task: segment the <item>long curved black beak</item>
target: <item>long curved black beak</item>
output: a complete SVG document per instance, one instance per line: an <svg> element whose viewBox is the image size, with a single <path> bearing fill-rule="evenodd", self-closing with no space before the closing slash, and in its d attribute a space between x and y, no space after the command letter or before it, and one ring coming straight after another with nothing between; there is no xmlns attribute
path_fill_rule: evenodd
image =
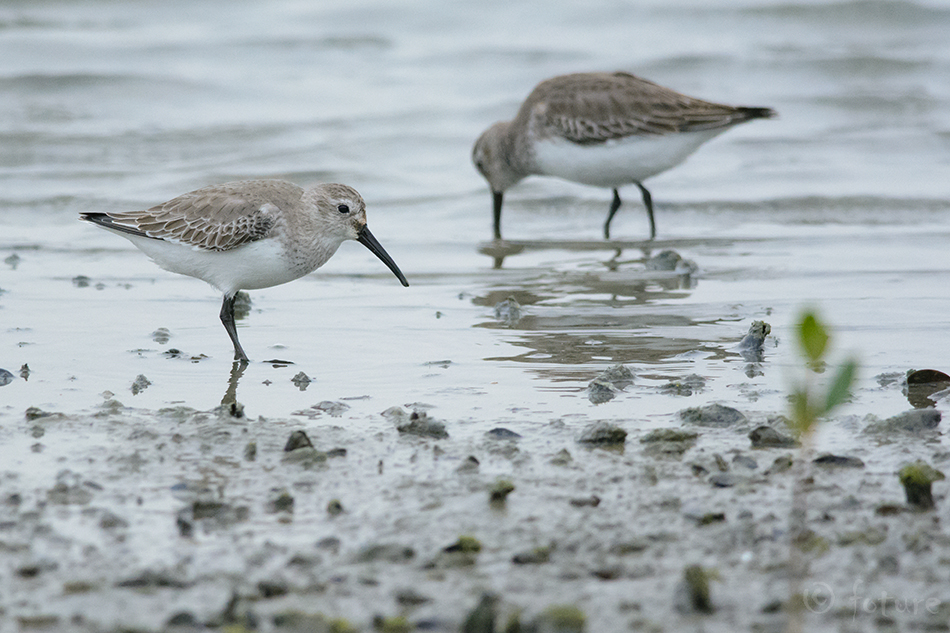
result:
<svg viewBox="0 0 950 633"><path fill-rule="evenodd" d="M381 260L395 275L399 280L403 286L408 287L409 285L405 277L396 264L365 225L358 233L357 241L365 246Z"/></svg>

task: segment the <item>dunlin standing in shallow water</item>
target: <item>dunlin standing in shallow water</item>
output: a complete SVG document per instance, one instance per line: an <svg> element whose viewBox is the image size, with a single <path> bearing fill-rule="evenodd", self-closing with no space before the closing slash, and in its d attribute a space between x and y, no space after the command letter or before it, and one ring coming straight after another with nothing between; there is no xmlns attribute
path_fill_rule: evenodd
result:
<svg viewBox="0 0 950 633"><path fill-rule="evenodd" d="M387 265L405 287L407 279L367 227L365 204L359 193L349 186L338 184L323 184L306 189L282 180L250 180L210 186L188 193L144 211L82 213L81 217L128 239L165 270L202 279L225 294L219 316L233 343L235 361L246 363L248 358L239 342L234 319L234 302L237 291L265 288L289 282L310 273L327 262L345 240L356 240L365 246Z"/></svg>
<svg viewBox="0 0 950 633"><path fill-rule="evenodd" d="M473 163L488 182L493 194L495 239L501 239L500 221L504 191L529 175L556 176L570 181L613 189L613 198L604 228L605 239L610 237L610 223L621 204L618 188L635 183L640 189L650 222L651 240L656 234L651 195L642 183L646 179L680 164L703 143L737 124L753 119L775 117L775 110L762 107L735 107L692 98L625 72L610 73L583 73L560 76L541 82L526 99L513 120L495 123L480 136L473 149Z"/></svg>

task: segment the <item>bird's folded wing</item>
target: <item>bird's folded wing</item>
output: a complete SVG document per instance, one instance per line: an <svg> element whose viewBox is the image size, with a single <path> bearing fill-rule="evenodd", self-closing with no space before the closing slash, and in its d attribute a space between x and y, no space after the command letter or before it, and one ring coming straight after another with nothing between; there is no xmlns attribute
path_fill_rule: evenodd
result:
<svg viewBox="0 0 950 633"><path fill-rule="evenodd" d="M225 251L266 236L276 221L276 212L283 204L297 204L303 190L290 183L272 182L252 188L242 188L239 183L229 186L213 186L188 193L144 211L107 213L114 228L154 238L180 243L204 250Z"/></svg>
<svg viewBox="0 0 950 633"><path fill-rule="evenodd" d="M559 136L576 143L590 144L637 135L657 135L722 128L746 119L740 108L699 100L625 73L587 75L561 86L542 83L526 102L537 129L543 133Z"/></svg>

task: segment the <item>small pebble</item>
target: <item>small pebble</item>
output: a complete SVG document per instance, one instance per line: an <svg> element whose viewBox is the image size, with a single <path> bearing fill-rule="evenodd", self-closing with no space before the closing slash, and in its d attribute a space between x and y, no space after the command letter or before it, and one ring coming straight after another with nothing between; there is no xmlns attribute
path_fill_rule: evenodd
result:
<svg viewBox="0 0 950 633"><path fill-rule="evenodd" d="M151 335L152 340L157 343L161 345L167 344L171 337L170 331L166 328L162 327L158 327Z"/></svg>
<svg viewBox="0 0 950 633"><path fill-rule="evenodd" d="M515 490L514 484L508 480L498 480L491 488L489 492L490 502L495 503L501 503L505 501L510 493Z"/></svg>
<svg viewBox="0 0 950 633"><path fill-rule="evenodd" d="M591 497L586 497L574 498L570 499L569 504L575 507L596 507L600 504L601 500L598 496L594 495L589 496Z"/></svg>
<svg viewBox="0 0 950 633"><path fill-rule="evenodd" d="M295 502L294 498L290 493L285 490L276 490L277 495L267 503L267 512L272 514L280 512L289 513L293 513Z"/></svg>
<svg viewBox="0 0 950 633"><path fill-rule="evenodd" d="M739 454L734 456L732 462L733 466L739 466L750 470L754 470L758 468L758 464L755 459L748 456Z"/></svg>
<svg viewBox="0 0 950 633"><path fill-rule="evenodd" d="M839 456L831 454L823 454L813 460L813 463L823 466L833 467L862 468L865 466L864 462L859 458L847 456Z"/></svg>
<svg viewBox="0 0 950 633"><path fill-rule="evenodd" d="M640 443L663 442L695 442L699 435L697 432L665 428L667 429L656 429L640 439Z"/></svg>
<svg viewBox="0 0 950 633"><path fill-rule="evenodd" d="M794 461L790 455L784 455L776 458L773 463L765 472L766 475L786 472L792 468Z"/></svg>
<svg viewBox="0 0 950 633"><path fill-rule="evenodd" d="M496 629L495 625L497 617L497 606L500 598L492 594L486 593L482 595L478 604L467 614L463 623L460 629L461 633L495 633Z"/></svg>
<svg viewBox="0 0 950 633"><path fill-rule="evenodd" d="M469 455L455 471L461 474L469 474L478 472L480 464L479 460L476 457Z"/></svg>
<svg viewBox="0 0 950 633"><path fill-rule="evenodd" d="M683 579L677 589L678 595L674 601L678 610L685 613L710 614L714 612L715 608L711 600L709 578L708 572L699 565L692 565L684 568Z"/></svg>
<svg viewBox="0 0 950 633"><path fill-rule="evenodd" d="M797 439L779 432L770 426L762 425L750 432L748 436L752 444L752 448L790 448L799 446L800 444Z"/></svg>
<svg viewBox="0 0 950 633"><path fill-rule="evenodd" d="M468 553L476 553L482 550L482 545L476 538L469 536L461 536L456 542L444 548L443 551L449 553L457 552Z"/></svg>
<svg viewBox="0 0 950 633"><path fill-rule="evenodd" d="M921 409L914 409L891 417L881 422L873 422L865 429L866 433L888 436L895 433L923 436L932 434L938 428L942 418L941 412L933 408L923 408Z"/></svg>
<svg viewBox="0 0 950 633"><path fill-rule="evenodd" d="M552 547L539 547L529 551L517 553L513 555L512 562L519 565L540 564L549 562L551 555Z"/></svg>
<svg viewBox="0 0 950 633"><path fill-rule="evenodd" d="M742 480L733 473L718 473L709 477L709 481L714 487L723 488L733 487Z"/></svg>
<svg viewBox="0 0 950 633"><path fill-rule="evenodd" d="M400 563L410 561L415 555L415 551L410 547L387 543L370 545L362 549L356 556L356 562L362 563L371 562L378 562Z"/></svg>
<svg viewBox="0 0 950 633"><path fill-rule="evenodd" d="M608 422L600 421L586 427L582 432L578 439L580 443L601 445L624 444L627 432L619 427Z"/></svg>
<svg viewBox="0 0 950 633"><path fill-rule="evenodd" d="M305 447L314 448L312 443L306 433L302 430L294 430L290 435L284 447L284 452L290 452Z"/></svg>
<svg viewBox="0 0 950 633"><path fill-rule="evenodd" d="M679 412L680 418L686 423L700 426L720 428L727 427L746 422L746 416L736 409L715 403L701 407L694 407L685 409Z"/></svg>
<svg viewBox="0 0 950 633"><path fill-rule="evenodd" d="M904 466L898 473L900 481L905 490L905 494L908 505L918 510L932 510L935 506L931 488L934 482L944 480L946 476L940 471L935 469L923 461L918 461L914 463Z"/></svg>

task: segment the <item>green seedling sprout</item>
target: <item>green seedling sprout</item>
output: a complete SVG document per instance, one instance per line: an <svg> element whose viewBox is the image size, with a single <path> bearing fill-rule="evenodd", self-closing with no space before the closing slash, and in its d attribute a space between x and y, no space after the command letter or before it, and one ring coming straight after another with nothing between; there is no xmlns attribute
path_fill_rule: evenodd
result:
<svg viewBox="0 0 950 633"><path fill-rule="evenodd" d="M830 337L826 329L813 312L804 312L798 327L798 341L807 366L805 379L792 394L792 406L791 417L793 429L801 440L809 439L816 427L818 421L849 398L857 367L856 361L852 359L846 362L838 371L826 392L818 392L814 385L815 375L823 372L825 367L824 358L828 349Z"/></svg>
<svg viewBox="0 0 950 633"><path fill-rule="evenodd" d="M791 426L801 443L796 479L793 489L792 512L790 526L790 592L789 615L787 630L792 633L800 633L804 628L805 599L801 591L802 583L807 575L806 551L813 551L807 546L818 537L807 528L807 503L805 469L812 439L819 422L849 399L858 364L851 358L841 366L825 388L821 388L818 377L825 372L827 355L831 338L829 332L813 311L805 310L801 316L797 328L798 343L805 362L804 376L793 391L790 400Z"/></svg>

